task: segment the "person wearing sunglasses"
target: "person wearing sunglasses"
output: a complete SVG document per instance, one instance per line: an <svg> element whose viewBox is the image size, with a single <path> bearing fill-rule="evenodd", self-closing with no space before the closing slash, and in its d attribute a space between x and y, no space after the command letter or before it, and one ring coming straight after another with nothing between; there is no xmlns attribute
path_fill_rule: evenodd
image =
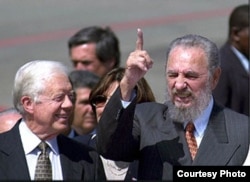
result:
<svg viewBox="0 0 250 182"><path fill-rule="evenodd" d="M112 95L119 85L120 82L123 77L125 72L125 68L118 67L112 70L103 77L92 91L91 91L89 99L92 106L93 111L96 115L97 121L99 121L106 105ZM128 162L108 160L101 156L107 180L129 180L129 181L137 179L137 171L138 161ZM136 98L138 103L155 101L155 97L150 87L145 78L142 78L137 84L137 94ZM95 136L92 136L87 143L88 144L96 149L96 140ZM86 137L82 136L77 136L75 139L81 142L86 141Z"/></svg>
<svg viewBox="0 0 250 182"><path fill-rule="evenodd" d="M90 94L89 100L92 105L93 110L96 114L97 118L99 121L103 111L103 108L104 110L106 104L112 95L119 85L120 82L123 77L125 72L125 68L116 68L110 71L104 78L100 80L96 87L94 88ZM148 102L150 102L155 101L155 97L153 93L151 88L145 78L142 78L137 84L137 94L136 99L137 103Z"/></svg>

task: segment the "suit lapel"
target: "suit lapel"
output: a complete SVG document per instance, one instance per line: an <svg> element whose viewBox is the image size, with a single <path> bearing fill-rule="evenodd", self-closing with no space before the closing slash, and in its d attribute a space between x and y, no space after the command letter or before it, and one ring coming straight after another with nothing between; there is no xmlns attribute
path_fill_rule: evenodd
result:
<svg viewBox="0 0 250 182"><path fill-rule="evenodd" d="M236 55L231 48L231 46L228 42L225 46L224 50L226 51L227 57L228 58L230 58L226 60L231 63L230 64L233 66L235 72L238 72L236 73L242 77L242 78L249 79L249 69L247 72L246 70L242 64L241 64L239 59Z"/></svg>
<svg viewBox="0 0 250 182"><path fill-rule="evenodd" d="M82 179L83 174L82 173L83 169L81 165L78 163L74 163L70 160L69 159L68 157L63 154L60 154L61 164L62 168L63 178L65 180L78 180Z"/></svg>
<svg viewBox="0 0 250 182"><path fill-rule="evenodd" d="M17 123L10 131L2 135L5 135L3 142L3 144L0 148L1 151L5 157L3 157L1 162L4 166L3 170L4 169L6 170L6 174L8 174L10 178L20 180L30 180L29 171L28 172L28 167L25 156L24 151L20 137L19 129L20 119Z"/></svg>
<svg viewBox="0 0 250 182"><path fill-rule="evenodd" d="M195 159L193 163L193 165L226 165L235 151L239 147L237 144L233 144L229 142L228 134L227 132L225 118L223 110L215 104L213 108L207 128L205 131L203 138L200 145Z"/></svg>
<svg viewBox="0 0 250 182"><path fill-rule="evenodd" d="M180 137L179 142L183 144L183 150L185 154L182 158L179 159L179 163L182 165L192 165L192 161L193 162L190 154L187 142L185 136L184 127L183 129L183 124L175 122L176 129L178 133L178 134Z"/></svg>
<svg viewBox="0 0 250 182"><path fill-rule="evenodd" d="M165 122L163 122L160 128L160 131L165 134L164 139L165 140L170 140L178 137L178 141L177 141L176 140L174 145L173 140L170 146L170 144L165 142L161 144L161 149L159 146L158 149L162 159L164 159L164 156L162 155L170 155L174 156L175 160L179 160L174 162L176 162L176 165L192 165L192 161L187 144L184 133L183 125L181 123L173 121L169 116L169 115L166 110L164 113ZM175 147L175 151L171 149L171 145L174 147L178 146L178 151ZM176 144L178 142L177 146ZM181 147L180 145L181 143Z"/></svg>
<svg viewBox="0 0 250 182"><path fill-rule="evenodd" d="M77 162L73 162L69 157L73 155L74 155L74 151L70 151L72 150L67 146L71 146L66 144L68 140L63 137L61 135L57 137L59 149L61 165L62 167L63 179L66 180L81 180L83 175L83 167Z"/></svg>
<svg viewBox="0 0 250 182"><path fill-rule="evenodd" d="M179 137L171 140L163 140L163 141L156 144L162 161L164 164L164 162L168 162L174 165L180 165L178 161L178 160L184 156L183 146L180 142L179 144Z"/></svg>
<svg viewBox="0 0 250 182"><path fill-rule="evenodd" d="M162 162L169 162L174 165L180 165L178 161L178 160L184 156L183 145L180 141L179 135L176 129L176 126L169 117L166 111L164 113L164 119L166 119L162 121L159 128L159 137L161 138L157 144L156 145L160 155Z"/></svg>

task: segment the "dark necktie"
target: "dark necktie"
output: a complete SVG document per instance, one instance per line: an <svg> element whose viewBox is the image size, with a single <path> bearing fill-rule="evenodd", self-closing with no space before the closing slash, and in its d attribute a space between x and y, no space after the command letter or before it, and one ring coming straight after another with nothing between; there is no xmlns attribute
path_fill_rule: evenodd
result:
<svg viewBox="0 0 250 182"><path fill-rule="evenodd" d="M197 152L197 145L196 140L194 136L194 132L195 128L194 124L191 122L189 122L186 127L186 132L185 134L189 149L192 159L194 159Z"/></svg>
<svg viewBox="0 0 250 182"><path fill-rule="evenodd" d="M38 146L38 147L41 151L41 153L38 158L35 173L35 180L52 180L52 169L51 164L48 153L46 150L48 147L48 146L45 142L41 142Z"/></svg>

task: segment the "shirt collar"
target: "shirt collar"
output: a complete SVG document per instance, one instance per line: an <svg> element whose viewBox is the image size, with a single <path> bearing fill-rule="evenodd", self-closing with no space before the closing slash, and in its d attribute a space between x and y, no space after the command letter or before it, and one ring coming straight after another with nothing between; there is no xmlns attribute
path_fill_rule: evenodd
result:
<svg viewBox="0 0 250 182"><path fill-rule="evenodd" d="M208 105L198 118L194 121L195 129L195 135L199 136L203 136L203 135L208 123L210 115L211 115L213 105L214 101L212 96L211 98ZM187 124L187 122L185 122L184 127L185 128Z"/></svg>
<svg viewBox="0 0 250 182"><path fill-rule="evenodd" d="M236 47L231 46L232 51L233 51L240 61L242 65L246 70L248 73L249 69L249 60L239 51L235 48Z"/></svg>
<svg viewBox="0 0 250 182"><path fill-rule="evenodd" d="M70 133L68 135L69 138L73 138L77 135L76 134L73 128L71 128Z"/></svg>
<svg viewBox="0 0 250 182"><path fill-rule="evenodd" d="M28 127L23 119L22 120L19 126L20 136L21 134L21 140L23 145L24 151L26 155L34 151L41 141ZM59 151L57 142L57 138L54 138L50 140L46 140L46 142L49 146L51 150L52 150L54 154L59 155Z"/></svg>

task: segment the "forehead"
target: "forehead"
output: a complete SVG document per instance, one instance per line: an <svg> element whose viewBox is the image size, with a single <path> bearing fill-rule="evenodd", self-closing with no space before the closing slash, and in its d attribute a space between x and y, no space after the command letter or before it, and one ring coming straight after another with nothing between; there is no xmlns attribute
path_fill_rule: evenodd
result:
<svg viewBox="0 0 250 182"><path fill-rule="evenodd" d="M207 58L203 49L198 47L180 47L180 46L175 48L170 52L167 63L167 69L192 69L198 70L201 69L207 69L208 67L208 63Z"/></svg>
<svg viewBox="0 0 250 182"><path fill-rule="evenodd" d="M94 54L95 56L96 52L96 43L87 43L80 45L76 46L71 49L71 52L76 53L85 53L85 52L90 54Z"/></svg>
<svg viewBox="0 0 250 182"><path fill-rule="evenodd" d="M45 92L51 93L52 94L56 92L63 91L61 92L70 91L72 90L72 86L67 75L61 74L55 74L52 76L44 82L45 86Z"/></svg>
<svg viewBox="0 0 250 182"><path fill-rule="evenodd" d="M75 90L75 91L77 95L78 96L82 96L89 95L91 91L91 89L87 87L80 87L76 89Z"/></svg>

